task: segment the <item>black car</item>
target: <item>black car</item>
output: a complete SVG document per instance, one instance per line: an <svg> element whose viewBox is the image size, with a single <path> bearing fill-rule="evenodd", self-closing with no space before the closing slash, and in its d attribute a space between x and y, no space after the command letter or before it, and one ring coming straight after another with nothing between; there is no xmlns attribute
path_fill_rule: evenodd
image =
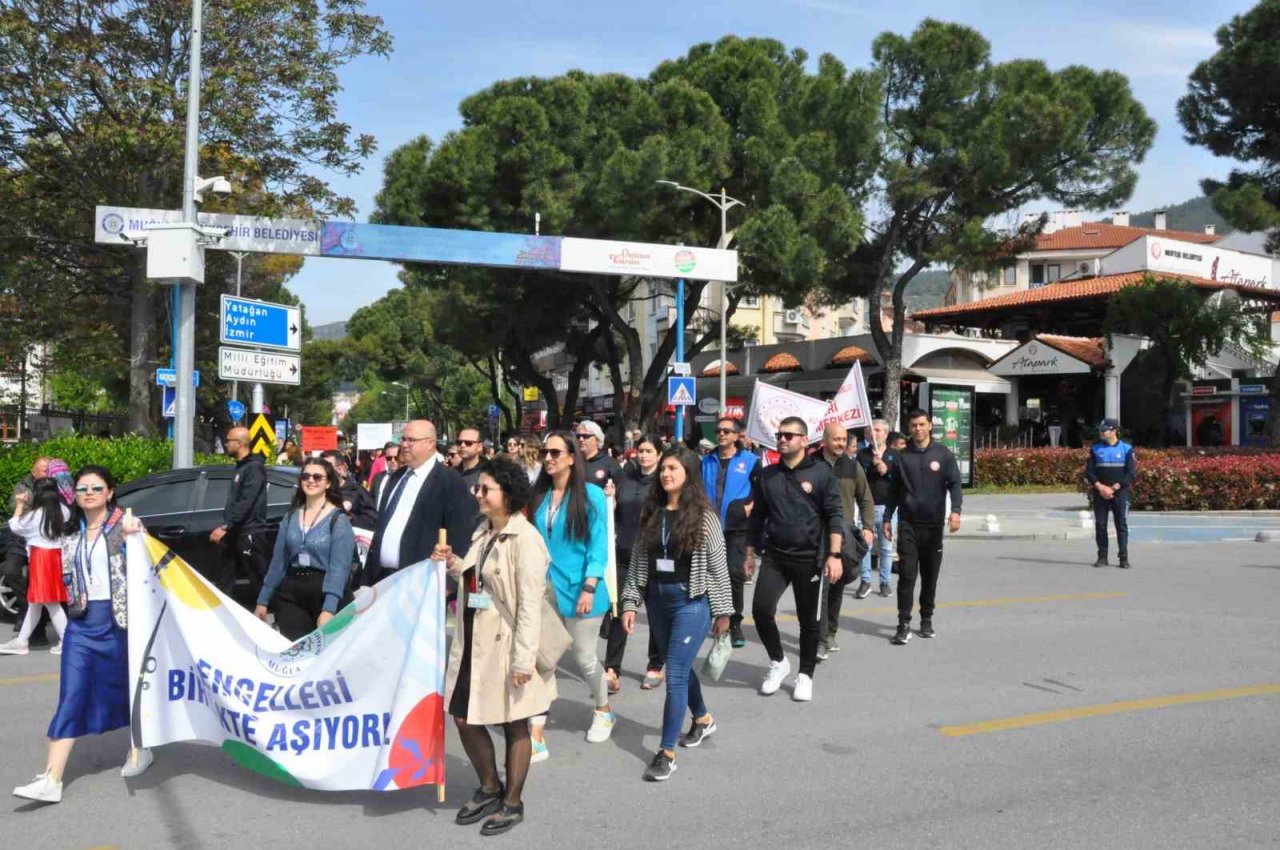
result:
<svg viewBox="0 0 1280 850"><path fill-rule="evenodd" d="M117 503L123 508L131 508L150 534L168 545L198 571L207 576L215 572L220 555L217 545L209 541L209 534L222 523L222 514L235 471L231 464L173 470L156 473L119 486L116 492ZM296 490L299 469L288 466L267 466L267 512L268 538L272 546L281 521ZM15 614L17 600L6 582L0 577L0 610L11 619ZM252 600L246 598L247 582L241 579L234 595L243 603L252 604ZM5 551L9 533L7 527L0 526L0 554Z"/></svg>

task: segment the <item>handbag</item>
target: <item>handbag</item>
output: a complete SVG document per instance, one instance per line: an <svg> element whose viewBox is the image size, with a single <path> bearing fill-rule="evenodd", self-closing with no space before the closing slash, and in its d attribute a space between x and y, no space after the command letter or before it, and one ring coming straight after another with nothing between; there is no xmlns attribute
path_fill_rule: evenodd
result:
<svg viewBox="0 0 1280 850"><path fill-rule="evenodd" d="M554 672L561 658L572 643L572 636L562 622L558 613L544 595L541 600L540 629L535 666L537 671L544 674ZM492 595L492 600L507 623L514 633L515 629L515 618L502 600Z"/></svg>
<svg viewBox="0 0 1280 850"><path fill-rule="evenodd" d="M727 632L720 635L715 639L702 667L702 675L714 682L719 682L725 671L732 652L732 646L729 634Z"/></svg>

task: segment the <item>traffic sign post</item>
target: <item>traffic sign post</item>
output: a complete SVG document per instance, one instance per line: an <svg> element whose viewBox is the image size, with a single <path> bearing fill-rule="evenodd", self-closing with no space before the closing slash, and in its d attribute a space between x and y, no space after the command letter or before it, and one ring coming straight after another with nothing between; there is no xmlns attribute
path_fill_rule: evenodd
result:
<svg viewBox="0 0 1280 850"><path fill-rule="evenodd" d="M668 379L668 405L682 407L692 406L696 404L695 397L696 387L694 378L673 376ZM683 411L679 415L683 416Z"/></svg>
<svg viewBox="0 0 1280 850"><path fill-rule="evenodd" d="M259 413L250 426L250 451L268 458L274 450L276 436L273 428L266 415Z"/></svg>
<svg viewBox="0 0 1280 850"><path fill-rule="evenodd" d="M162 385L162 417L169 419L173 419L175 415L176 401L176 386L172 385Z"/></svg>
<svg viewBox="0 0 1280 850"><path fill-rule="evenodd" d="M223 294L221 300L220 341L224 343L261 348L297 352L301 351L301 333L302 329L301 310L297 307L260 301Z"/></svg>
<svg viewBox="0 0 1280 850"><path fill-rule="evenodd" d="M233 423L237 423L244 419L246 411L244 404L237 400L229 400L227 403L228 414Z"/></svg>
<svg viewBox="0 0 1280 850"><path fill-rule="evenodd" d="M155 375L155 382L157 386L164 387L176 387L177 383L177 377L176 370L171 368L157 368ZM197 389L200 385L200 374L199 370L193 370L193 387Z"/></svg>
<svg viewBox="0 0 1280 850"><path fill-rule="evenodd" d="M225 380L235 380L262 383L300 385L301 363L298 355L269 352L223 346L219 348L219 378Z"/></svg>

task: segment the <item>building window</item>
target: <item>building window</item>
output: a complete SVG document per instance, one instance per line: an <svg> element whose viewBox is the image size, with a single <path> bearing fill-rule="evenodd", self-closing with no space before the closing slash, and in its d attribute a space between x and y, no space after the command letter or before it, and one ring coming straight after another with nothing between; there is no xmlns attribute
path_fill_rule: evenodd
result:
<svg viewBox="0 0 1280 850"><path fill-rule="evenodd" d="M1050 264L1046 266L1047 283L1057 282L1061 277L1059 264Z"/></svg>
<svg viewBox="0 0 1280 850"><path fill-rule="evenodd" d="M759 309L759 295L744 295L740 300L738 306L743 309Z"/></svg>
<svg viewBox="0 0 1280 850"><path fill-rule="evenodd" d="M1030 288L1036 288L1045 285L1045 265L1040 263L1034 263L1030 265Z"/></svg>
<svg viewBox="0 0 1280 850"><path fill-rule="evenodd" d="M1003 285L1007 287L1016 286L1016 267L1010 266L1003 269Z"/></svg>

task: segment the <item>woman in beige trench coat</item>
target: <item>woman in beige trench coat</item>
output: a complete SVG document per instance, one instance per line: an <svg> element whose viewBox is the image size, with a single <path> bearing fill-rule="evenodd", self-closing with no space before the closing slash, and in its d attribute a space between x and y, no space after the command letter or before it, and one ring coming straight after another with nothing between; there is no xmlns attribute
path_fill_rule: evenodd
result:
<svg viewBox="0 0 1280 850"><path fill-rule="evenodd" d="M448 546L437 546L432 558L447 562L450 573L459 578L459 613L448 665L446 693L464 747L482 786L457 814L455 822L466 825L488 818L480 831L488 836L504 833L523 820L522 789L530 766L531 746L528 718L545 713L557 695L554 672L542 673L535 668L549 555L540 535L521 513L531 494L526 472L509 458L499 457L482 464L474 490L479 511L485 518L474 535L466 559L459 559ZM506 786L500 783L494 746L487 725L503 725L506 742Z"/></svg>

